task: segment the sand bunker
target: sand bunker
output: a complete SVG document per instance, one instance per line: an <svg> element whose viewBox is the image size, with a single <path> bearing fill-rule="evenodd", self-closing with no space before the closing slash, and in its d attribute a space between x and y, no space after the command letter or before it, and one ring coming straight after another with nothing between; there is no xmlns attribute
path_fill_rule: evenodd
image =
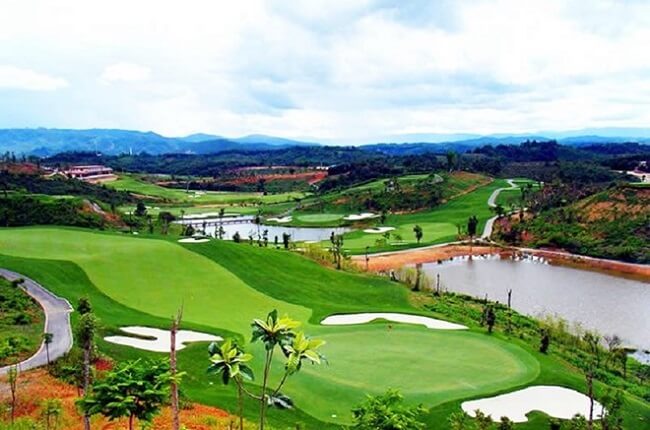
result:
<svg viewBox="0 0 650 430"><path fill-rule="evenodd" d="M202 243L209 242L209 239L205 238L184 238L177 241L180 243Z"/></svg>
<svg viewBox="0 0 650 430"><path fill-rule="evenodd" d="M376 228L371 228L363 230L364 233L378 234L382 234L396 229L393 227L374 227Z"/></svg>
<svg viewBox="0 0 650 430"><path fill-rule="evenodd" d="M471 416L475 416L475 410L479 409L487 415L491 415L494 421L498 421L502 416L506 416L514 422L519 423L527 421L526 414L532 411L541 411L553 417L563 419L571 419L574 415L579 414L587 417L589 413L589 398L585 395L571 389L555 386L535 386L494 397L471 401L463 402L461 406L463 410ZM603 407L596 401L594 407L594 417L600 416Z"/></svg>
<svg viewBox="0 0 650 430"><path fill-rule="evenodd" d="M361 213L359 214L354 214L348 215L343 218L344 220L353 221L363 220L373 218L379 216L373 213Z"/></svg>
<svg viewBox="0 0 650 430"><path fill-rule="evenodd" d="M203 213L185 215L184 214L183 219L195 219L210 218L219 217L220 213L218 212L207 212ZM228 216L232 216L232 214L228 214L230 215L224 215L224 217Z"/></svg>
<svg viewBox="0 0 650 430"><path fill-rule="evenodd" d="M142 339L133 337L121 336L110 336L103 338L108 342L132 347L144 350L158 352L169 352L171 344L170 331L147 327L134 326L122 327L120 330L126 333L153 338L155 339ZM221 337L199 332L181 330L177 332L176 346L178 351L185 348L184 343L222 340Z"/></svg>
<svg viewBox="0 0 650 430"><path fill-rule="evenodd" d="M395 313L361 313L359 314L351 314L333 315L328 317L320 322L324 325L343 325L364 324L379 319L400 323L414 324L423 325L430 329L451 330L458 330L467 329L467 327L462 325L452 323L445 321L427 317L414 315Z"/></svg>
<svg viewBox="0 0 650 430"><path fill-rule="evenodd" d="M287 223L292 221L292 216L287 216L283 217L276 217L268 218L267 221L281 223Z"/></svg>

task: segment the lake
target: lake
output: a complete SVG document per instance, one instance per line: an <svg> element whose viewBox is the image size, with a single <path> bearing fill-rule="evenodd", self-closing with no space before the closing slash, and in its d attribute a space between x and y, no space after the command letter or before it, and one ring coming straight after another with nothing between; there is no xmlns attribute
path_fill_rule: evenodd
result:
<svg viewBox="0 0 650 430"><path fill-rule="evenodd" d="M329 239L332 233L338 234L342 234L352 229L339 227L325 228L297 227L291 227L276 225L266 225L262 224L258 225L251 222L253 217L237 217L235 218L224 218L222 226L225 232L224 239L228 240L232 240L233 235L238 231L243 241L248 240L249 235L253 236L254 240L257 240L259 230L260 237L266 229L268 231L268 242L273 243L276 235L280 244L282 242L283 233L291 234L291 241L295 242L299 241L318 242ZM218 219L211 218L209 219L200 219L184 220L179 222L186 224L192 224L197 230L203 230L203 222L206 222L205 231L207 235L214 236L218 228Z"/></svg>
<svg viewBox="0 0 650 430"><path fill-rule="evenodd" d="M547 314L556 315L574 324L578 323L585 329L595 330L602 335L617 335L623 339L625 344L648 350L650 346L650 283L595 272L548 264L545 260L535 257L513 260L507 257L489 256L470 259L465 257L442 263L423 263L423 270L434 281L439 273L442 287L448 290L483 298L487 293L489 300L507 303L508 290L512 288L512 307L519 312L536 317Z"/></svg>

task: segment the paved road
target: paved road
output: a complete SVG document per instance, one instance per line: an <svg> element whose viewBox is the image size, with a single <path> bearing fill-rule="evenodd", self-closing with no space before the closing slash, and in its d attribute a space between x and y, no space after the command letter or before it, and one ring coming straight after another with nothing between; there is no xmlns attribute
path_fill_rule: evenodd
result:
<svg viewBox="0 0 650 430"><path fill-rule="evenodd" d="M508 179L507 181L510 186L509 188L501 188L497 189L492 193L488 199L487 203L489 207L493 208L497 206L496 200L501 192L505 190L520 188L514 183L513 179ZM498 216L495 216L487 220L482 234L480 239L489 239L492 234L494 223L497 220Z"/></svg>
<svg viewBox="0 0 650 430"><path fill-rule="evenodd" d="M69 314L74 310L67 300L58 297L53 294L34 281L19 274L5 269L0 269L0 276L5 278L11 281L20 278L24 279L23 286L26 292L38 302L43 307L45 314L45 332L53 333L53 341L49 346L50 358L52 361L62 356L71 349L73 342ZM38 351L31 357L24 361L18 364L20 370L26 370L42 366L47 364L47 357L45 345L43 343ZM10 366L0 367L0 375L6 374Z"/></svg>

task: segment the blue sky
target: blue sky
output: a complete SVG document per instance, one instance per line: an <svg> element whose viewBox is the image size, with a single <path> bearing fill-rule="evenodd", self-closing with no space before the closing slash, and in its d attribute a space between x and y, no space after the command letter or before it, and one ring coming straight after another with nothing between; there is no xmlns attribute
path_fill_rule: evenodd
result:
<svg viewBox="0 0 650 430"><path fill-rule="evenodd" d="M188 1L3 0L0 18L0 127L109 127L156 131L168 135L182 135L200 131L228 136L261 133L334 142L357 143L388 139L392 136L425 133L491 133L575 129L587 127L647 127L650 122L650 1L548 0L461 1L325 0L293 1Z"/></svg>

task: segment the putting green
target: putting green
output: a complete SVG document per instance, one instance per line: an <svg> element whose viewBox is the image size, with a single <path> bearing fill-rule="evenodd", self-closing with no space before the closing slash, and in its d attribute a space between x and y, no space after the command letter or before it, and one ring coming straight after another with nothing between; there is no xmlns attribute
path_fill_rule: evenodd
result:
<svg viewBox="0 0 650 430"><path fill-rule="evenodd" d="M286 393L297 400L297 408L322 421L345 423L349 421L351 407L361 401L367 393L379 394L389 388L399 388L409 401L431 406L450 400L486 394L531 382L539 372L538 362L527 352L515 345L476 332L432 330L417 326L381 322L352 326L321 326L316 323L322 316L336 312L378 311L418 312L408 304L407 291L385 280L330 270L302 257L285 251L217 241L183 246L170 241L69 229L45 228L0 229L0 254L24 258L71 261L85 272L92 284L85 287L91 298L96 288L115 302L96 297L96 311L108 330L113 330L124 324L124 318L112 313L128 314L128 320L151 325L152 316L159 316L164 323L184 302L184 321L214 328L215 334L224 329L241 334L248 340L251 320L275 308L303 322L305 331L328 341L323 351L331 364L322 366L305 366L286 387ZM224 387L205 388L204 345L179 352L190 373L183 383L188 395L209 403L219 403L225 396L234 397L234 391ZM56 286L56 292L73 300L79 296L79 284L62 283ZM114 345L105 347L131 357L146 353L127 347ZM256 356L253 366L259 375L263 347L257 344L250 347ZM53 262L43 274L29 273L47 285Z"/></svg>
<svg viewBox="0 0 650 430"><path fill-rule="evenodd" d="M536 360L529 356L522 357L520 349L501 341L488 342L482 334L458 331L433 330L407 325L391 324L391 330L386 323L361 326L322 330L310 329L327 342L325 352L330 365L321 367L307 366L302 374L297 375L285 392L296 399L309 399L309 412L322 421L345 422L351 419L349 405L359 404L367 394L381 394L388 388L399 389L410 402L433 406L440 403L473 395L478 392L502 390L534 379L540 370Z"/></svg>

